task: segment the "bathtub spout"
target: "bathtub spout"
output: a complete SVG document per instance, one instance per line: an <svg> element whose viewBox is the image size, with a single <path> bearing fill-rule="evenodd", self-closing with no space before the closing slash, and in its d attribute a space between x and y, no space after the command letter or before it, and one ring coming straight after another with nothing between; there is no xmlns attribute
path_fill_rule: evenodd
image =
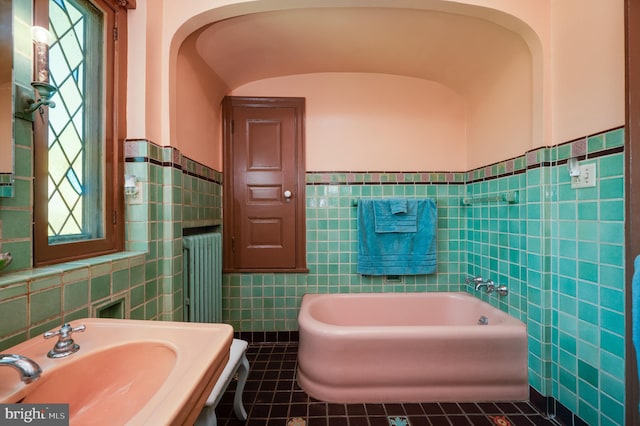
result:
<svg viewBox="0 0 640 426"><path fill-rule="evenodd" d="M487 281L477 283L474 290L478 291L482 288L484 287L487 294L492 294L495 289L495 285L494 283L491 279L485 280Z"/></svg>
<svg viewBox="0 0 640 426"><path fill-rule="evenodd" d="M498 285L494 283L491 279L481 282L477 282L475 286L475 290L478 291L484 287L486 294L492 294L496 291L500 296L504 296L508 295L508 289L506 285Z"/></svg>

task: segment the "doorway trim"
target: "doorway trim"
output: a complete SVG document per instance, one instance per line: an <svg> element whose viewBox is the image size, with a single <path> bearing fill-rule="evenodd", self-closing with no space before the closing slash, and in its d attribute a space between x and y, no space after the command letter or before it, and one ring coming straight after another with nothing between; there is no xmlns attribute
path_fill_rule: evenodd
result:
<svg viewBox="0 0 640 426"><path fill-rule="evenodd" d="M626 104L625 155L626 161L625 174L626 224L625 229L626 251L626 290L625 363L625 390L626 398L625 405L626 425L640 424L640 414L638 409L639 395L639 385L637 363L637 355L632 340L633 333L632 312L632 282L634 270L634 260L636 255L640 254L640 219L638 215L640 211L640 158L640 77L640 26L640 2L633 0L625 0L625 60L626 74L625 81ZM634 189L633 184L639 188Z"/></svg>

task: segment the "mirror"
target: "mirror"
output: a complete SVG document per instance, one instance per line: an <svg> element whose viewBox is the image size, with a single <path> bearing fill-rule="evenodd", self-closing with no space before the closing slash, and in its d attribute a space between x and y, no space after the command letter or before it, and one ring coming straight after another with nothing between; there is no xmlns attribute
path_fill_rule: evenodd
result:
<svg viewBox="0 0 640 426"><path fill-rule="evenodd" d="M2 192L7 186L10 190L13 177L13 74L13 23L12 0L0 0L0 196L10 196L12 191Z"/></svg>

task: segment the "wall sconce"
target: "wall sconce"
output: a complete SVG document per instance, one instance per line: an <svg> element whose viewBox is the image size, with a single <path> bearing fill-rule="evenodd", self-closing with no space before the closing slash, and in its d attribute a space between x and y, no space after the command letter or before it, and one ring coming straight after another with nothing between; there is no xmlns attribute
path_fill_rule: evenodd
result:
<svg viewBox="0 0 640 426"><path fill-rule="evenodd" d="M33 81L31 84L38 96L36 100L29 98L23 100L31 107L29 107L24 109L24 113L29 114L39 109L44 106L47 106L51 108L55 108L55 103L49 99L57 92L57 88L47 83L43 82Z"/></svg>
<svg viewBox="0 0 640 426"><path fill-rule="evenodd" d="M31 30L33 42L35 46L34 51L34 56L36 80L31 82L34 96L30 93L28 89L18 85L16 86L15 107L15 115L20 118L31 121L33 121L32 113L46 106L54 108L55 104L50 98L57 92L57 88L49 83L48 50L48 46L51 40L51 34L45 28L34 26Z"/></svg>
<svg viewBox="0 0 640 426"><path fill-rule="evenodd" d="M136 196L138 192L137 183L137 179L135 175L127 174L129 175L125 175L125 181L124 185L125 195L130 196Z"/></svg>
<svg viewBox="0 0 640 426"><path fill-rule="evenodd" d="M56 93L57 89L48 83L33 81L31 84L34 90L32 91L19 85L15 85L15 104L14 113L16 117L33 122L33 112L40 109L44 106L55 107L55 103L50 98ZM34 100L33 94L35 93L36 95Z"/></svg>
<svg viewBox="0 0 640 426"><path fill-rule="evenodd" d="M570 177L576 177L580 176L580 169L578 160L576 157L572 157L567 160L567 166L569 173Z"/></svg>

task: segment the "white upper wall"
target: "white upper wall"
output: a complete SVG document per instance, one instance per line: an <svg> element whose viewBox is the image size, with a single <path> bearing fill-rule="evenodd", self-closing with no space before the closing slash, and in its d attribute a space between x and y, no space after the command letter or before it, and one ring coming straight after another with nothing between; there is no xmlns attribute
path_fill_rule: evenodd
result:
<svg viewBox="0 0 640 426"><path fill-rule="evenodd" d="M494 92L486 100L495 105L478 113L476 123L471 117L468 124L467 169L525 153L511 135L519 132L530 139L524 144L531 148L563 142L624 124L624 43L623 0L435 0L372 0L371 4L380 7L403 7L432 9L454 13L469 13L503 26L521 35L530 52L530 58L521 57L514 62L519 69L527 60L531 65L530 89L521 85L517 78L502 80L507 87L523 91L523 96L529 96L531 120L513 120L504 112L505 90ZM178 101L178 53L183 41L196 30L216 21L249 13L304 7L362 5L362 1L340 0L267 0L247 1L215 0L204 2L200 0L153 0L138 0L138 10L131 12L129 38L135 49L130 48L129 74L128 137L149 139L158 144L178 146L184 154L220 170L219 135L210 135L211 122L199 133L190 128L188 141L180 141L175 126L181 114L188 115L189 102ZM221 82L205 83L213 87L190 88L188 93L206 98L212 93L224 94L227 89ZM470 114L474 106L481 109L482 103L476 99L471 103ZM212 101L194 99L194 105L203 105ZM204 149L202 143L218 145L216 149ZM204 74L202 70L193 70L194 75ZM405 170L412 168L408 165L398 167Z"/></svg>
<svg viewBox="0 0 640 426"><path fill-rule="evenodd" d="M306 169L310 171L383 171L464 170L466 163L466 106L463 98L443 85L421 79L381 74L341 73L323 73L281 77L253 82L233 90L232 96L285 96L305 98Z"/></svg>
<svg viewBox="0 0 640 426"><path fill-rule="evenodd" d="M560 143L620 126L625 125L625 97L624 0L553 0L551 4L552 44L551 49L552 109L552 144Z"/></svg>

